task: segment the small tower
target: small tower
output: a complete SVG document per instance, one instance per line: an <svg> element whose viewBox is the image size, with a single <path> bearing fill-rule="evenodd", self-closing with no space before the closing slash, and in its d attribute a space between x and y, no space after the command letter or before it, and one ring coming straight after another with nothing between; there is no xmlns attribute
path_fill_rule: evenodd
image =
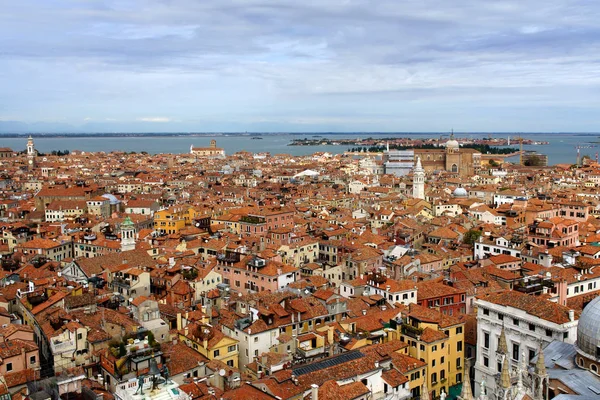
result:
<svg viewBox="0 0 600 400"><path fill-rule="evenodd" d="M210 142L210 148L216 148L216 140L214 139L213 138Z"/></svg>
<svg viewBox="0 0 600 400"><path fill-rule="evenodd" d="M121 235L121 251L127 251L134 250L136 245L136 231L135 226L132 220L127 216L123 222L120 227Z"/></svg>
<svg viewBox="0 0 600 400"><path fill-rule="evenodd" d="M34 167L35 159L37 153L35 149L33 138L32 139L31 134L28 138L27 145L27 158L28 166L30 169Z"/></svg>
<svg viewBox="0 0 600 400"><path fill-rule="evenodd" d="M503 358L506 358L508 354L508 348L505 328L503 323L501 332L499 337L497 350L496 351L498 358L499 361L503 361Z"/></svg>
<svg viewBox="0 0 600 400"><path fill-rule="evenodd" d="M540 344L540 348L537 359L532 376L532 384L533 400L544 400L548 398L546 390L548 386L549 381L549 377L546 370L545 363L545 359L541 342Z"/></svg>
<svg viewBox="0 0 600 400"><path fill-rule="evenodd" d="M415 167L413 171L413 198L425 199L425 172L421 164L420 157L417 157L417 162Z"/></svg>
<svg viewBox="0 0 600 400"><path fill-rule="evenodd" d="M502 365L502 369L500 375L500 384L498 388L497 397L495 397L499 400L512 400L511 391L512 386L511 381L508 357L505 357Z"/></svg>
<svg viewBox="0 0 600 400"><path fill-rule="evenodd" d="M427 377L423 380L422 391L420 398L422 400L430 400L430 395L429 390L427 384Z"/></svg>
<svg viewBox="0 0 600 400"><path fill-rule="evenodd" d="M461 400L474 400L474 398L471 387L470 376L469 370L470 370L468 363L465 366L465 372L461 392L458 398Z"/></svg>

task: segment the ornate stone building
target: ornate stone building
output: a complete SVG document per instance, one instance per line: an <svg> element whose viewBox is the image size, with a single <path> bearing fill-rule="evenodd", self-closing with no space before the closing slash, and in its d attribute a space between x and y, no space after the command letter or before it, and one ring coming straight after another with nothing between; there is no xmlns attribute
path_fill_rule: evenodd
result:
<svg viewBox="0 0 600 400"><path fill-rule="evenodd" d="M454 173L460 176L471 176L478 173L481 167L481 153L477 150L465 148L460 148L458 141L454 139L453 133L446 143L445 148L433 149L415 149L414 152L415 157L420 157L422 165L426 172L430 173L436 171L445 171Z"/></svg>

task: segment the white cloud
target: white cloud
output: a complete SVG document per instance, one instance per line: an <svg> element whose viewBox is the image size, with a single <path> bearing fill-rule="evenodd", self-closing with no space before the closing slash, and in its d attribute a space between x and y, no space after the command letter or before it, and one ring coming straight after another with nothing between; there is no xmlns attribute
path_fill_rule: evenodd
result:
<svg viewBox="0 0 600 400"><path fill-rule="evenodd" d="M170 118L164 117L140 117L142 118L138 118L137 121L147 122L164 123L169 122L172 120Z"/></svg>
<svg viewBox="0 0 600 400"><path fill-rule="evenodd" d="M104 121L107 114L116 125L134 123L149 129L147 123L164 123L162 130L181 121L199 126L208 120L238 123L261 117L276 122L278 131L284 123L342 125L346 120L371 122L373 109L381 113L371 129L377 130L379 121L394 120L397 110L410 108L415 117L402 118L414 128L428 129L417 116L455 107L457 101L474 112L466 118L476 124L488 117L501 123L507 119L491 107L515 107L533 110L540 105L558 107L568 113L570 107L600 104L599 52L600 48L600 3L571 0L498 0L490 2L427 0L329 0L309 3L289 0L140 0L93 2L63 0L50 6L41 0L10 1L0 14L0 81L0 108L13 119L27 122L61 120L75 124L84 120L92 125ZM491 106L476 117L481 106ZM564 127L575 121L564 120Z"/></svg>

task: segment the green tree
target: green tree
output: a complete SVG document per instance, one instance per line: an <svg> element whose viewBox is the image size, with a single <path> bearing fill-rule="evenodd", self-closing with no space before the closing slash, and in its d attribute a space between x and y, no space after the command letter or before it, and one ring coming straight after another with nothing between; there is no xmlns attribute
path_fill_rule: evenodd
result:
<svg viewBox="0 0 600 400"><path fill-rule="evenodd" d="M125 345L122 341L119 345L119 358L125 356L127 353Z"/></svg>
<svg viewBox="0 0 600 400"><path fill-rule="evenodd" d="M463 241L466 244L472 245L478 240L482 233L481 231L473 229L467 231L464 236Z"/></svg>
<svg viewBox="0 0 600 400"><path fill-rule="evenodd" d="M147 336L148 338L148 344L152 347L154 347L157 343L155 339L154 335L152 331L149 331Z"/></svg>

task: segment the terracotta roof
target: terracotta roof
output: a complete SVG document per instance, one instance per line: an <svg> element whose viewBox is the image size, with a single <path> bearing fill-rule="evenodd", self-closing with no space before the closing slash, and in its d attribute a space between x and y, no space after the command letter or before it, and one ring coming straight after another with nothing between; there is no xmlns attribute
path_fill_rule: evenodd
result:
<svg viewBox="0 0 600 400"><path fill-rule="evenodd" d="M207 363L209 360L199 353L183 343L178 341L175 345L171 342L166 342L161 345L161 349L168 361L169 372L172 376L180 374L198 367L202 363Z"/></svg>
<svg viewBox="0 0 600 400"><path fill-rule="evenodd" d="M569 314L570 308L535 296L530 296L517 291L505 291L478 297L482 300L490 303L522 310L538 318L559 324L564 324L570 322ZM575 311L575 320L579 319L580 312ZM506 309L510 315L510 308Z"/></svg>

